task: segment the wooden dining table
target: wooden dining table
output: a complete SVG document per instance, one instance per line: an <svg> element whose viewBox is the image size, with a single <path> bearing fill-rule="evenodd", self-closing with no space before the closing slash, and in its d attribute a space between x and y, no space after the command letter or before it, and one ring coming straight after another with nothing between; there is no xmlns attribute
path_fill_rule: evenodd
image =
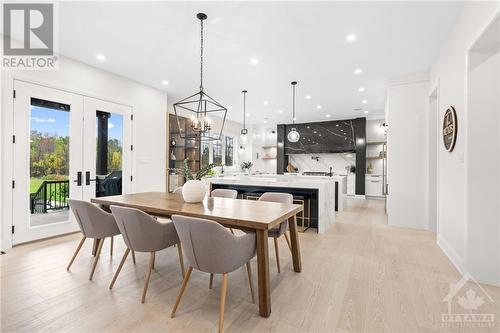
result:
<svg viewBox="0 0 500 333"><path fill-rule="evenodd" d="M289 226L293 268L295 272L301 272L301 258L296 219L296 214L302 211L302 205L250 200L206 197L202 203L186 203L180 194L161 192L144 192L123 195L93 198L91 202L107 207L114 205L136 208L154 216L163 217L169 217L176 214L213 220L229 228L254 231L256 235L256 249L257 259L259 314L264 317L269 317L271 313L271 299L269 265L268 238L268 231L276 227L283 221L288 220Z"/></svg>

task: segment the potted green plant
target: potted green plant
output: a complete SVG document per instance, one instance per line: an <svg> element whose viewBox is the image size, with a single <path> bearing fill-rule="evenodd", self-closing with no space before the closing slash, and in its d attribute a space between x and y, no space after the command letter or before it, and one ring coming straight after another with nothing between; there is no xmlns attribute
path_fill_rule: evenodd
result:
<svg viewBox="0 0 500 333"><path fill-rule="evenodd" d="M253 165L251 161L244 161L246 162L242 162L241 167L242 170L247 172L247 174L250 174L250 170Z"/></svg>
<svg viewBox="0 0 500 333"><path fill-rule="evenodd" d="M186 178L186 182L182 188L182 195L185 202L191 203L195 203L202 202L206 194L206 186L202 181L203 177L207 176L216 165L212 163L204 166L198 171L194 174L189 167L188 163L188 159L183 160L183 166L174 170L176 174L182 176Z"/></svg>

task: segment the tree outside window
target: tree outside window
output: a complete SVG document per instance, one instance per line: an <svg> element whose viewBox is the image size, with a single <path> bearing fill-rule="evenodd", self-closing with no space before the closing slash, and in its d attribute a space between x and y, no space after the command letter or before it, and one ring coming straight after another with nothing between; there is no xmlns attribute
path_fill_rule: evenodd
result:
<svg viewBox="0 0 500 333"><path fill-rule="evenodd" d="M225 165L228 166L232 166L233 164L233 137L230 137L226 136L225 139Z"/></svg>

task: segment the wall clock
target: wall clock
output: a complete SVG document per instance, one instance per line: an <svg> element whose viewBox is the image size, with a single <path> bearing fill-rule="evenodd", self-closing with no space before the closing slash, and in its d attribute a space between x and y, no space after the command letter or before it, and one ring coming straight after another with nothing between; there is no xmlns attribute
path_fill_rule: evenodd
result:
<svg viewBox="0 0 500 333"><path fill-rule="evenodd" d="M454 148L456 142L457 132L457 119L456 112L453 106L450 106L446 111L444 115L442 135L443 135L443 141L446 151L452 152Z"/></svg>

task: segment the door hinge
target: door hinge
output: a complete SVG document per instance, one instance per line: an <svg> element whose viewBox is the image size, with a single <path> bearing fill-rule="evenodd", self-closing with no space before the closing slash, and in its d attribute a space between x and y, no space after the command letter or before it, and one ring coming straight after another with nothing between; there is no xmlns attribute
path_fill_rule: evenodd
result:
<svg viewBox="0 0 500 333"><path fill-rule="evenodd" d="M13 134L12 143L15 143L16 141L16 136L14 135Z"/></svg>
<svg viewBox="0 0 500 333"><path fill-rule="evenodd" d="M15 180L12 180L12 187L14 190L15 186Z"/></svg>
<svg viewBox="0 0 500 333"><path fill-rule="evenodd" d="M130 176L130 181L133 181L133 176Z"/></svg>
<svg viewBox="0 0 500 333"><path fill-rule="evenodd" d="M131 119L133 122L134 118L133 114L131 114L131 115Z"/></svg>
<svg viewBox="0 0 500 333"><path fill-rule="evenodd" d="M16 233L15 232L15 227L13 224L11 228L12 234Z"/></svg>
<svg viewBox="0 0 500 333"><path fill-rule="evenodd" d="M133 145L131 145L130 148L131 151L133 151Z"/></svg>
<svg viewBox="0 0 500 333"><path fill-rule="evenodd" d="M13 98L16 98L16 90L13 90Z"/></svg>

